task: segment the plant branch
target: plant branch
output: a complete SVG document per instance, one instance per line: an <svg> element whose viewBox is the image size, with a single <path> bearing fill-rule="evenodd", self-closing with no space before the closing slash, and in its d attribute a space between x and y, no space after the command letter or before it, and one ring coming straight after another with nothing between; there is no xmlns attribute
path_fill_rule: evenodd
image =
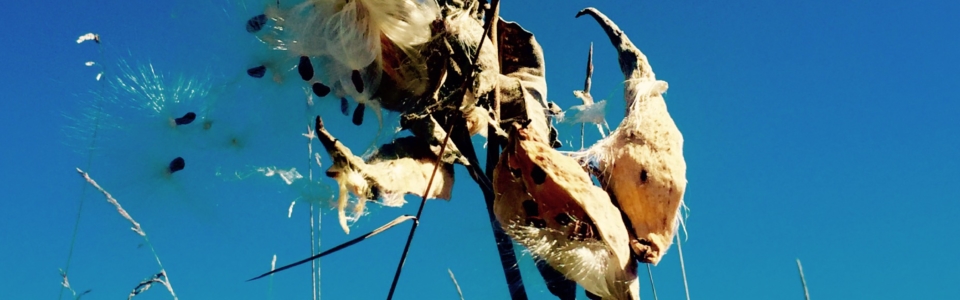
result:
<svg viewBox="0 0 960 300"><path fill-rule="evenodd" d="M408 220L414 219L416 225L417 218L407 215L402 215L390 222L368 233L320 253L302 260L272 270L256 277L246 280L249 281L253 281L290 268L303 264L333 253L358 243L372 237Z"/></svg>

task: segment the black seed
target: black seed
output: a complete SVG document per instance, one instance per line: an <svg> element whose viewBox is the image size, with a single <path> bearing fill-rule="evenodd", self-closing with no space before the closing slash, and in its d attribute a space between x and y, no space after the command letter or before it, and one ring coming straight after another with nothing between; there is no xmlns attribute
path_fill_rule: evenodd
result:
<svg viewBox="0 0 960 300"><path fill-rule="evenodd" d="M363 93L364 89L364 84L362 80L361 74L359 70L353 70L352 72L351 79L358 93Z"/></svg>
<svg viewBox="0 0 960 300"><path fill-rule="evenodd" d="M545 182L546 176L545 172L542 168L535 164L531 172L531 176L535 184L540 185L538 184L542 184Z"/></svg>
<svg viewBox="0 0 960 300"><path fill-rule="evenodd" d="M266 70L265 66L261 65L256 67L250 68L247 70L247 74L252 77L257 78L262 78L265 74Z"/></svg>
<svg viewBox="0 0 960 300"><path fill-rule="evenodd" d="M299 61L298 68L298 72L304 81L309 81L313 78L314 74L314 70L311 62L308 56L301 56Z"/></svg>
<svg viewBox="0 0 960 300"><path fill-rule="evenodd" d="M345 116L349 116L349 104L346 98L341 97L340 100L340 107L341 113Z"/></svg>
<svg viewBox="0 0 960 300"><path fill-rule="evenodd" d="M522 204L524 210L526 214L526 215L532 217L539 216L539 212L538 205L535 201L531 200L525 200Z"/></svg>
<svg viewBox="0 0 960 300"><path fill-rule="evenodd" d="M174 120L176 125L186 125L192 123L196 118L196 114L192 112L187 112L183 117L177 118Z"/></svg>
<svg viewBox="0 0 960 300"><path fill-rule="evenodd" d="M330 93L331 89L327 86L321 83L317 82L316 82L311 85L313 93L319 97L324 97Z"/></svg>
<svg viewBox="0 0 960 300"><path fill-rule="evenodd" d="M267 21L267 17L263 14L260 14L249 19L246 24L246 31L250 33L254 33L260 31Z"/></svg>
<svg viewBox="0 0 960 300"><path fill-rule="evenodd" d="M648 174L646 170L642 170L640 174L640 179L642 183L646 183L646 182L648 178Z"/></svg>
<svg viewBox="0 0 960 300"><path fill-rule="evenodd" d="M361 103L360 105L359 103L354 112L352 120L353 124L358 125L358 126L362 124L364 115L365 105Z"/></svg>
<svg viewBox="0 0 960 300"><path fill-rule="evenodd" d="M556 222L558 222L561 226L565 226L569 224L573 221L569 214L565 213L560 213L562 214L559 214L554 218Z"/></svg>
<svg viewBox="0 0 960 300"><path fill-rule="evenodd" d="M168 170L171 174L184 169L185 167L185 160L181 157L177 157L171 161L168 166Z"/></svg>

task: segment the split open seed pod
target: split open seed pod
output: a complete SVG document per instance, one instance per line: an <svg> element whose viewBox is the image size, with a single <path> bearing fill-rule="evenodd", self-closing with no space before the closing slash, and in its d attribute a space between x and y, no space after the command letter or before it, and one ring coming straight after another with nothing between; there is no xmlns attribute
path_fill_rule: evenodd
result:
<svg viewBox="0 0 960 300"><path fill-rule="evenodd" d="M515 240L526 247L537 258L545 261L567 278L576 281L588 291L605 299L638 299L639 285L636 274L636 264L630 256L628 233L620 213L603 189L594 186L589 176L574 159L560 153L551 147L535 132L518 125L511 132L510 137L493 175L495 196L494 213L508 234Z"/></svg>
<svg viewBox="0 0 960 300"><path fill-rule="evenodd" d="M657 80L647 58L612 21L594 8L586 8L576 16L589 15L598 21L609 37L618 52L620 65L626 79L624 95L626 104L626 115L619 127L608 136L586 150L576 154L582 164L596 170L596 174L604 187L626 215L632 234L630 246L640 261L657 264L670 246L679 224L678 212L681 206L687 181L685 176L686 166L682 153L683 137L667 110L663 95L667 88L666 82Z"/></svg>
<svg viewBox="0 0 960 300"><path fill-rule="evenodd" d="M325 173L336 181L339 187L338 208L340 225L346 233L350 233L346 211L351 195L355 197L357 201L354 207L354 216L362 215L366 201L379 199L382 205L398 207L404 204L403 195L408 194L423 196L427 190L426 198L450 199L453 185L453 166L448 162L438 161L437 157L443 157L451 161L458 156L450 153L438 154L431 149L429 141L416 137L399 138L388 144L382 146L366 161L355 155L325 129L321 119L317 116L315 126L317 137L329 154L333 164ZM436 177L432 176L437 163L443 164L437 169ZM429 184L432 177L434 183Z"/></svg>

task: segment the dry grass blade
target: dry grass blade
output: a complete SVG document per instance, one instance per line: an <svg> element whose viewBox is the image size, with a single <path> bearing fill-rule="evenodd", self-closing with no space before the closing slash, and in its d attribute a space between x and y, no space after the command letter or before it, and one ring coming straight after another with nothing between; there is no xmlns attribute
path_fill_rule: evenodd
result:
<svg viewBox="0 0 960 300"><path fill-rule="evenodd" d="M805 299L808 300L810 299L806 281L805 282L805 277L803 272L802 265L799 259L796 259L797 264L804 293Z"/></svg>
<svg viewBox="0 0 960 300"><path fill-rule="evenodd" d="M273 270L248 280L247 281L253 281L273 274L314 260L346 248L385 231L399 224L412 219L416 221L418 218L408 215L404 215L398 217L390 222L370 232L359 237L334 247L328 250L302 260L274 269Z"/></svg>
<svg viewBox="0 0 960 300"><path fill-rule="evenodd" d="M78 300L84 295L89 294L92 290L89 289L83 292L78 294L72 287L69 282L66 272L64 270L60 269L60 274L62 278L61 286L67 289L72 293L74 300ZM459 286L458 289L459 291Z"/></svg>
<svg viewBox="0 0 960 300"><path fill-rule="evenodd" d="M158 282L161 283L167 288L174 300L178 299L174 291L160 259L145 232L141 227L139 223L134 220L122 207L118 201L107 191L103 188L83 170L77 168L78 173L92 186L102 193L104 195L108 202L115 206L119 214L133 225L131 229L143 238L145 243L150 249L157 263L161 270L154 278L155 280L146 283ZM138 292L138 289L145 283L143 282L131 293L130 298L149 288L149 284L142 290Z"/></svg>
<svg viewBox="0 0 960 300"><path fill-rule="evenodd" d="M78 168L76 169L87 182L94 187L99 191L104 194L108 202L115 206L117 210L120 215L131 223L133 227L131 229L135 232L141 236L146 236L139 223L134 220L129 214L128 212L124 210L120 204L111 194L101 187L85 172Z"/></svg>
<svg viewBox="0 0 960 300"><path fill-rule="evenodd" d="M166 272L162 270L151 278L146 279L138 284L128 296L128 300L129 300L142 293L150 289L154 283L159 283L163 285L173 294L173 290L171 284L170 286L169 281L166 277ZM174 294L174 299L178 299L177 298Z"/></svg>
<svg viewBox="0 0 960 300"><path fill-rule="evenodd" d="M455 277L453 272L448 267L448 272L455 287L456 287L460 300L464 300L463 294L461 289Z"/></svg>

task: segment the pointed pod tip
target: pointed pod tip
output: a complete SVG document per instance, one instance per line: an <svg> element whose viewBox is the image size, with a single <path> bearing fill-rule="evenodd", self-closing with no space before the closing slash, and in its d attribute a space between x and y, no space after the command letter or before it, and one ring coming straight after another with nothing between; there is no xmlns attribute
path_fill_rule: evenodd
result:
<svg viewBox="0 0 960 300"><path fill-rule="evenodd" d="M324 128L323 122L320 116L318 114L315 119L315 130L320 130Z"/></svg>
<svg viewBox="0 0 960 300"><path fill-rule="evenodd" d="M581 10L576 14L575 18L578 18L584 15L589 13L592 14L596 13L598 11L593 7L588 7Z"/></svg>

